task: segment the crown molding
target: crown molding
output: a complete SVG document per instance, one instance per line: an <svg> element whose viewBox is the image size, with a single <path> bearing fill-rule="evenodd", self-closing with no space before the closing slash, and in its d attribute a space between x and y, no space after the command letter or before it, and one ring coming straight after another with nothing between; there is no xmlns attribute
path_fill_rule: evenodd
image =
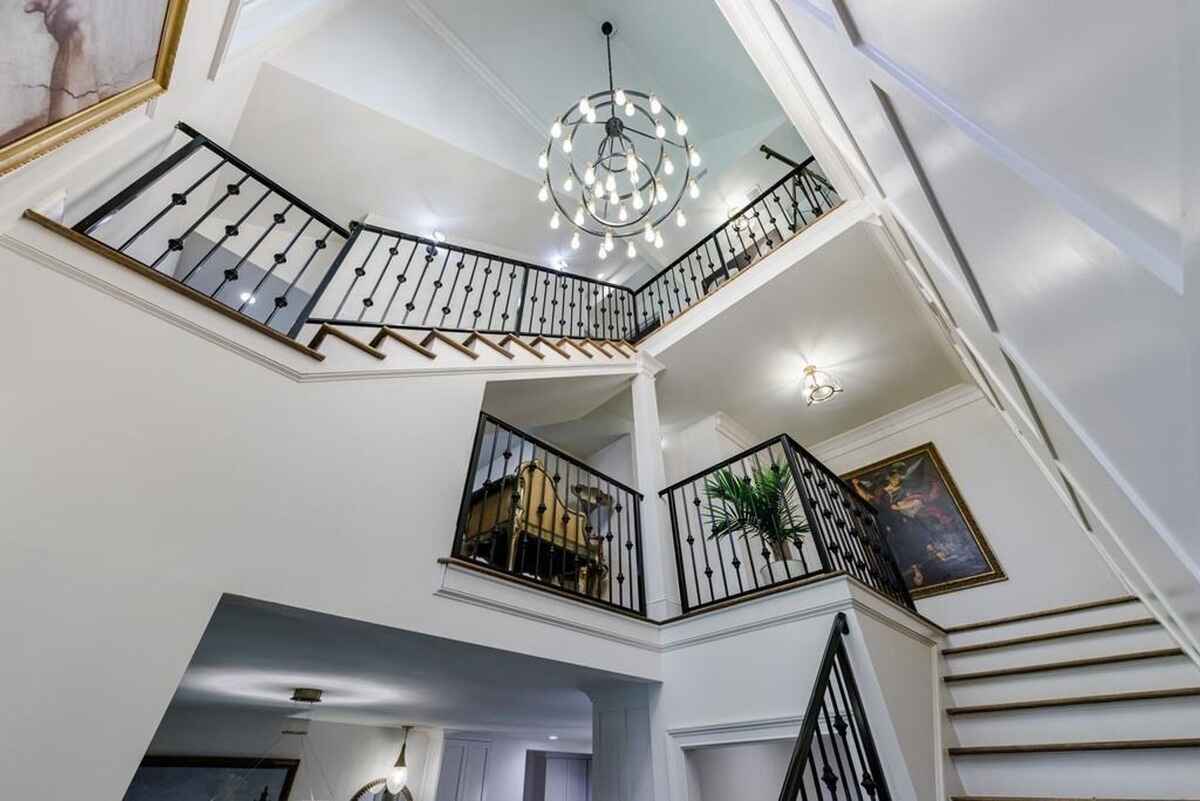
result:
<svg viewBox="0 0 1200 801"><path fill-rule="evenodd" d="M487 66L464 41L421 0L406 0L408 7L434 34L438 36L463 64L481 80L503 101L509 106L514 113L542 138L548 136L548 129L544 122L530 108L500 77Z"/></svg>
<svg viewBox="0 0 1200 801"><path fill-rule="evenodd" d="M959 384L819 443L809 449L819 461L826 462L831 461L890 436L948 413L967 404L986 399L976 386L965 384Z"/></svg>

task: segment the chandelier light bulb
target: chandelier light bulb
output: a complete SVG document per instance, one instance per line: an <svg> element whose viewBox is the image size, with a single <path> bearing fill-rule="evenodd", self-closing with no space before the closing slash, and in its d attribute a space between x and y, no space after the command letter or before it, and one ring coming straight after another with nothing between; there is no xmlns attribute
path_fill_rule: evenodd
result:
<svg viewBox="0 0 1200 801"><path fill-rule="evenodd" d="M591 186L595 183L596 177L594 166L591 162L588 162L585 171L583 179L586 186Z"/></svg>
<svg viewBox="0 0 1200 801"><path fill-rule="evenodd" d="M698 184L695 179L690 179L688 189L690 198L694 200L699 198L700 194L700 190Z"/></svg>
<svg viewBox="0 0 1200 801"><path fill-rule="evenodd" d="M582 115L587 115L591 109L590 101L584 96L579 102L578 107L579 113Z"/></svg>
<svg viewBox="0 0 1200 801"><path fill-rule="evenodd" d="M581 244L579 232L575 232L572 237L570 244L572 250L578 250Z"/></svg>
<svg viewBox="0 0 1200 801"><path fill-rule="evenodd" d="M656 249L661 249L664 245L664 241L661 232L656 232L654 241L654 245Z"/></svg>
<svg viewBox="0 0 1200 801"><path fill-rule="evenodd" d="M685 227L687 223L687 219L682 209L678 209L676 215L676 222L677 226L681 228Z"/></svg>
<svg viewBox="0 0 1200 801"><path fill-rule="evenodd" d="M700 156L695 147L689 147L689 162L692 167L699 167L702 161Z"/></svg>
<svg viewBox="0 0 1200 801"><path fill-rule="evenodd" d="M662 111L662 103L656 95L652 94L649 101L651 112L656 115Z"/></svg>
<svg viewBox="0 0 1200 801"><path fill-rule="evenodd" d="M676 131L678 135L685 136L688 131L688 127L683 117L681 116L676 118Z"/></svg>
<svg viewBox="0 0 1200 801"><path fill-rule="evenodd" d="M549 198L549 191L547 186L544 182L540 187L538 191L537 196L539 202L546 202Z"/></svg>
<svg viewBox="0 0 1200 801"><path fill-rule="evenodd" d="M810 364L805 367L803 373L803 394L808 406L829 401L837 394L843 391L839 382L826 372Z"/></svg>
<svg viewBox="0 0 1200 801"><path fill-rule="evenodd" d="M606 250L611 251L615 246L613 237L611 231L606 232L604 239L604 246Z"/></svg>
<svg viewBox="0 0 1200 801"><path fill-rule="evenodd" d="M627 258L632 259L636 257L637 253L634 243L631 240L627 245L626 254Z"/></svg>
<svg viewBox="0 0 1200 801"><path fill-rule="evenodd" d="M625 104L624 109L625 115L631 117L635 115L636 109L633 103L630 101Z"/></svg>
<svg viewBox="0 0 1200 801"><path fill-rule="evenodd" d="M577 209L573 217L573 222L578 226L582 226L584 222L584 211L582 206L577 208Z"/></svg>
<svg viewBox="0 0 1200 801"><path fill-rule="evenodd" d="M602 243L598 251L598 258L602 260L607 259L608 251Z"/></svg>
<svg viewBox="0 0 1200 801"><path fill-rule="evenodd" d="M632 199L632 205L634 209L640 211L645 205L640 191L635 190Z"/></svg>
<svg viewBox="0 0 1200 801"><path fill-rule="evenodd" d="M656 197L657 202L666 202L668 195L667 191L665 187L662 183L657 184Z"/></svg>
<svg viewBox="0 0 1200 801"><path fill-rule="evenodd" d="M550 130L551 137L557 139L562 135L563 128L561 120L556 119Z"/></svg>
<svg viewBox="0 0 1200 801"><path fill-rule="evenodd" d="M635 188L638 186L640 179L640 174L638 166L636 162L631 162L628 169L630 182Z"/></svg>
<svg viewBox="0 0 1200 801"><path fill-rule="evenodd" d="M605 190L611 193L616 190L616 181L615 176L611 173L609 173L606 178L604 184Z"/></svg>
<svg viewBox="0 0 1200 801"><path fill-rule="evenodd" d="M548 168L549 161L548 156L545 152L539 154L537 162L539 169L544 170Z"/></svg>
<svg viewBox="0 0 1200 801"><path fill-rule="evenodd" d="M667 157L664 158L663 166L663 170L666 175L671 175L675 172L675 167L673 162L668 155Z"/></svg>
<svg viewBox="0 0 1200 801"><path fill-rule="evenodd" d="M628 213L624 205L622 203L618 208L618 220L621 222L626 222L628 219Z"/></svg>
<svg viewBox="0 0 1200 801"><path fill-rule="evenodd" d="M562 186L565 192L572 192L574 188L574 180L573 176L569 175L564 179Z"/></svg>
<svg viewBox="0 0 1200 801"><path fill-rule="evenodd" d="M552 230L557 230L560 225L560 213L556 210L551 217L549 225Z"/></svg>
<svg viewBox="0 0 1200 801"><path fill-rule="evenodd" d="M666 136L666 129L664 125L660 122L656 124L655 130L655 134L657 138L662 139Z"/></svg>
<svg viewBox="0 0 1200 801"><path fill-rule="evenodd" d="M614 96L614 99L617 105L625 105L627 101L625 91L622 89L617 89Z"/></svg>
<svg viewBox="0 0 1200 801"><path fill-rule="evenodd" d="M573 148L573 142L572 138L565 138L562 143L562 148L563 152L568 154L572 152Z"/></svg>
<svg viewBox="0 0 1200 801"><path fill-rule="evenodd" d="M651 223L647 222L644 227L644 232L643 237L646 242L651 243L655 242L655 232Z"/></svg>
<svg viewBox="0 0 1200 801"><path fill-rule="evenodd" d="M596 112L594 108L589 108L586 114L585 118L588 123L595 123L597 120L597 116Z"/></svg>
<svg viewBox="0 0 1200 801"><path fill-rule="evenodd" d="M620 198L617 192L614 190L609 194L608 201L611 205L618 205L620 202Z"/></svg>

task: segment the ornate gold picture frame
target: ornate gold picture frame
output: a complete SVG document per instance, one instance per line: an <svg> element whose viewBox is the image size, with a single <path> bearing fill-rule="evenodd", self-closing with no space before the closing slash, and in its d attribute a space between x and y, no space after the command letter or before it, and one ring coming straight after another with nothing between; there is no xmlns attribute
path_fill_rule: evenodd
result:
<svg viewBox="0 0 1200 801"><path fill-rule="evenodd" d="M57 41L57 51L41 47L37 69L46 71L45 85L31 86L28 80L22 82L25 89L43 89L48 97L45 124L39 124L37 114L19 125L10 120L1 132L19 137L0 145L0 176L143 104L167 90L185 18L188 0L120 0L118 7L100 0L24 0L4 11L28 26L38 17L44 41ZM112 85L101 61L120 47L120 25L111 18L119 14L126 21L139 12L139 5L146 14L163 15L151 76L127 86ZM61 118L55 118L53 93L62 91L78 106L94 93L95 101ZM0 49L16 52L16 42L3 42L4 36L25 36L24 31L7 19L0 29ZM31 65L19 63L20 54L9 65L11 85ZM97 34L97 18L108 22L107 29L117 29L106 36ZM0 99L4 98L4 86L0 86ZM56 53L51 61L48 52Z"/></svg>
<svg viewBox="0 0 1200 801"><path fill-rule="evenodd" d="M933 443L929 442L850 472L842 477L866 500L879 510L879 527L894 551L901 572L914 598L926 597L1005 580L1006 576L988 542L984 537Z"/></svg>

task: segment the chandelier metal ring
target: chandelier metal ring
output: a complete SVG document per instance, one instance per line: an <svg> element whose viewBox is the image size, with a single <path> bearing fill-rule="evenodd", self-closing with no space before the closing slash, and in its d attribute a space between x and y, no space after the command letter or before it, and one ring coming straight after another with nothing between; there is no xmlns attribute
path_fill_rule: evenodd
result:
<svg viewBox="0 0 1200 801"><path fill-rule="evenodd" d="M609 88L583 96L557 117L538 162L544 176L538 199L554 201L551 229L560 226L563 216L580 232L604 239L608 250L612 250L612 239L642 235L661 246L660 225L678 211L677 222L685 225L686 219L679 207L686 192L695 198L699 193L691 172L699 157L687 136L687 127L680 116L653 94L641 90L615 88L612 71L611 42L613 27L607 22L602 27L608 53ZM652 142L650 153L637 147L640 140ZM675 150L682 161L678 168L671 157ZM586 150L589 154L584 167L579 161ZM672 125L674 136L668 135L665 122ZM572 238L572 248L578 248L578 234ZM592 149L592 132L599 132Z"/></svg>

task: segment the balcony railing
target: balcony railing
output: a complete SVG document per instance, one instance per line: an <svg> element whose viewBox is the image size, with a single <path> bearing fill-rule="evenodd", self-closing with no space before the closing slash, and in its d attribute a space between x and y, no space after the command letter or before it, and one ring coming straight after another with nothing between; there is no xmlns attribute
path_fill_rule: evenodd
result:
<svg viewBox="0 0 1200 801"><path fill-rule="evenodd" d="M351 238L341 256L342 267L322 293L309 322L319 323L420 328L512 334L561 338L630 339L635 329L633 294L631 289L464 247L439 242L372 225L352 225Z"/></svg>
<svg viewBox="0 0 1200 801"><path fill-rule="evenodd" d="M769 156L787 161L793 169L634 292L637 320L637 340L648 335L713 293L729 280L749 268L841 202L832 186L820 172L812 156L801 163L792 162L764 147Z"/></svg>
<svg viewBox="0 0 1200 801"><path fill-rule="evenodd" d="M350 235L348 231L228 151L182 123L177 127L186 142L74 226L74 232L188 290L188 294L197 293L259 325L293 337L308 317L308 311L321 286L337 268L337 255Z"/></svg>
<svg viewBox="0 0 1200 801"><path fill-rule="evenodd" d="M849 631L845 613L837 613L819 668L813 690L779 797L780 801L892 801L890 791L853 671L844 640Z"/></svg>
<svg viewBox="0 0 1200 801"><path fill-rule="evenodd" d="M452 558L481 565L591 603L644 616L646 609L639 493L544 442L485 413L480 416L470 461L452 551Z"/></svg>
<svg viewBox="0 0 1200 801"><path fill-rule="evenodd" d="M824 574L844 573L910 610L916 609L887 541L881 536L875 508L787 435L780 435L670 486L661 492L668 505L683 612L691 612Z"/></svg>

